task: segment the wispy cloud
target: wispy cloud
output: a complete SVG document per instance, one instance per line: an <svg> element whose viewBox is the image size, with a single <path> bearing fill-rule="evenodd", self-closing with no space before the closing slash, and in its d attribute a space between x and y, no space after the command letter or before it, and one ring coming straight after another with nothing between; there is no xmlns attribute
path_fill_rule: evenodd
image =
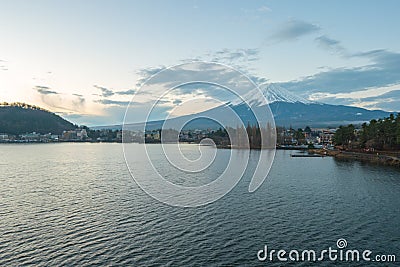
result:
<svg viewBox="0 0 400 267"><path fill-rule="evenodd" d="M109 97L114 95L114 92L111 90L105 87L100 86L96 85L93 85L93 86L101 91L103 97Z"/></svg>
<svg viewBox="0 0 400 267"><path fill-rule="evenodd" d="M80 110L78 109L83 108L86 102L86 99L81 95L77 94L73 94L74 98L72 98L71 103L72 101L72 106L75 108L73 109Z"/></svg>
<svg viewBox="0 0 400 267"><path fill-rule="evenodd" d="M159 66L157 67L152 67L142 68L137 71L138 76L141 77L137 80L136 84L136 88L140 88L143 84L147 80L152 76L166 69L166 66Z"/></svg>
<svg viewBox="0 0 400 267"><path fill-rule="evenodd" d="M397 90L393 90L385 93L378 96L374 96L363 98L363 100L368 101L385 100L396 99L400 100L400 89ZM400 88L400 86L398 87Z"/></svg>
<svg viewBox="0 0 400 267"><path fill-rule="evenodd" d="M272 34L270 38L273 40L280 42L285 41L292 41L296 40L301 37L307 35L320 31L321 29L318 25L310 23L305 21L293 19L290 20L283 24Z"/></svg>
<svg viewBox="0 0 400 267"><path fill-rule="evenodd" d="M333 104L348 105L366 108L369 109L383 109L383 110L399 112L400 110L400 84L398 85L388 86L386 87L374 88L345 93L322 93L320 92L311 94L309 97L310 100L326 103Z"/></svg>
<svg viewBox="0 0 400 267"><path fill-rule="evenodd" d="M57 95L60 93L57 93L57 92L50 89L49 87L45 86L35 86L34 89L35 90L40 94L45 95L49 95L54 94L52 95Z"/></svg>
<svg viewBox="0 0 400 267"><path fill-rule="evenodd" d="M132 95L136 93L136 90L132 89L130 89L123 91L119 91L115 92L115 94L120 95Z"/></svg>
<svg viewBox="0 0 400 267"><path fill-rule="evenodd" d="M174 105L178 105L182 103L182 100L178 99L176 99L172 102Z"/></svg>
<svg viewBox="0 0 400 267"><path fill-rule="evenodd" d="M38 85L33 88L39 95L42 102L46 107L58 113L61 112L65 112L71 114L85 114L89 112L87 108L87 103L86 99L83 95L74 93L70 94L60 93L47 86Z"/></svg>
<svg viewBox="0 0 400 267"><path fill-rule="evenodd" d="M129 101L121 101L106 99L102 99L98 100L95 100L96 103L99 103L105 105L113 105L122 106L126 106L131 102Z"/></svg>
<svg viewBox="0 0 400 267"><path fill-rule="evenodd" d="M271 8L270 8L267 6L264 5L260 7L257 9L259 12L268 12L272 11Z"/></svg>
<svg viewBox="0 0 400 267"><path fill-rule="evenodd" d="M315 40L320 47L334 53L344 54L346 52L345 48L341 45L340 41L333 39L325 35L322 35L316 38L315 39Z"/></svg>
<svg viewBox="0 0 400 267"><path fill-rule="evenodd" d="M148 78L152 76L165 69L166 69L166 66L159 66L157 67L153 67L143 68L139 69L137 73L142 77Z"/></svg>
<svg viewBox="0 0 400 267"><path fill-rule="evenodd" d="M233 50L229 49L224 49L211 53L207 54L211 57L211 61L217 61L223 63L231 63L246 62L250 62L255 61L259 59L259 50L254 48L250 48L246 49L237 49Z"/></svg>

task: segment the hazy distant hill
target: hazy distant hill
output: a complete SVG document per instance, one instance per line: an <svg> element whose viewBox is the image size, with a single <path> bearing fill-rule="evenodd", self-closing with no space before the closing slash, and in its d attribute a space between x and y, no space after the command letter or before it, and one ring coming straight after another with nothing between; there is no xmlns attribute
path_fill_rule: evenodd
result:
<svg viewBox="0 0 400 267"><path fill-rule="evenodd" d="M61 134L65 130L69 130L77 128L72 123L55 114L35 106L22 103L12 103L10 104L4 103L0 105L0 133L15 134L20 134L34 132L44 134L48 133L57 134Z"/></svg>

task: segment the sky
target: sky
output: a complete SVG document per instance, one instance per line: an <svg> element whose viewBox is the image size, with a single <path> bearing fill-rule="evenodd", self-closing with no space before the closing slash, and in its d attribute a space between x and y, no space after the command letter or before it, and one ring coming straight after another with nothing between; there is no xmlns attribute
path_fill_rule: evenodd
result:
<svg viewBox="0 0 400 267"><path fill-rule="evenodd" d="M40 0L34 1L0 0L0 102L25 102L46 108L61 115L74 123L90 126L120 124L123 120L126 107L147 79L164 68L196 60L220 63L233 67L248 75L261 87L267 83L276 83L294 94L310 100L332 104L338 104L400 112L400 1L287 1L283 0L275 1L112 1ZM163 106L165 113L180 104L176 97L170 97L164 100ZM200 97L211 97L204 91Z"/></svg>

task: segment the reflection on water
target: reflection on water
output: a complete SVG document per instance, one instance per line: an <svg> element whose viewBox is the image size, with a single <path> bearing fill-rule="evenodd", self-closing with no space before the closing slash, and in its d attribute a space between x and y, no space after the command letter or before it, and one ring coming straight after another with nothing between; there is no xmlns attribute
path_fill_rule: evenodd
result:
<svg viewBox="0 0 400 267"><path fill-rule="evenodd" d="M248 189L251 178L251 170L257 162L259 151L250 151L250 167L236 187L219 201L200 208L178 208L165 205L148 196L135 184L126 167L120 144L41 144L37 145L0 145L0 164L0 266L32 265L47 266L74 265L120 265L141 266L160 265L183 266L258 266L257 253L266 243L270 248L295 249L323 249L335 245L338 238L346 238L349 248L360 249L369 249L376 253L396 254L400 258L400 232L398 225L400 218L400 170L392 168L370 165L352 161L337 161L332 158L290 158L290 151L277 151L276 158L268 178L257 191L249 194ZM210 181L222 171L216 164L195 182L187 177L175 177L169 167L162 171L171 172L171 182L193 184ZM218 156L222 166L231 151L223 150ZM268 262L263 265L280 266L277 262ZM329 262L322 262L317 265L329 266ZM307 262L294 265L308 266ZM366 266L365 261L357 266ZM188 147L185 153L191 153Z"/></svg>

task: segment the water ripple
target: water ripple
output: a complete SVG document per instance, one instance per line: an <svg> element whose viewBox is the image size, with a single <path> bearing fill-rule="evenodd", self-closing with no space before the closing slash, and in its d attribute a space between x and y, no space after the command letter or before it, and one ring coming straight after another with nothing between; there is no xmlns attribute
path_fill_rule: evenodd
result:
<svg viewBox="0 0 400 267"><path fill-rule="evenodd" d="M400 233L397 225L400 220L400 172L395 169L367 165L354 162L340 162L330 158L307 158L291 159L288 151L278 151L276 160L267 181L252 195L247 190L251 175L251 165L242 180L230 193L215 203L195 209L169 207L154 200L141 191L129 176L123 161L121 147L117 144L57 144L53 145L19 145L2 146L0 183L0 266L96 266L266 266L257 261L256 253L266 244L274 249L325 249L336 244L337 238L345 238L352 248L375 250L380 253L400 253ZM168 168L168 173L174 181L187 182ZM291 266L310 266L300 262L287 264ZM268 266L280 266L279 262L268 262ZM196 177L203 182L211 177ZM321 262L321 266L329 266L329 262ZM365 264L353 264L353 266L365 266Z"/></svg>

